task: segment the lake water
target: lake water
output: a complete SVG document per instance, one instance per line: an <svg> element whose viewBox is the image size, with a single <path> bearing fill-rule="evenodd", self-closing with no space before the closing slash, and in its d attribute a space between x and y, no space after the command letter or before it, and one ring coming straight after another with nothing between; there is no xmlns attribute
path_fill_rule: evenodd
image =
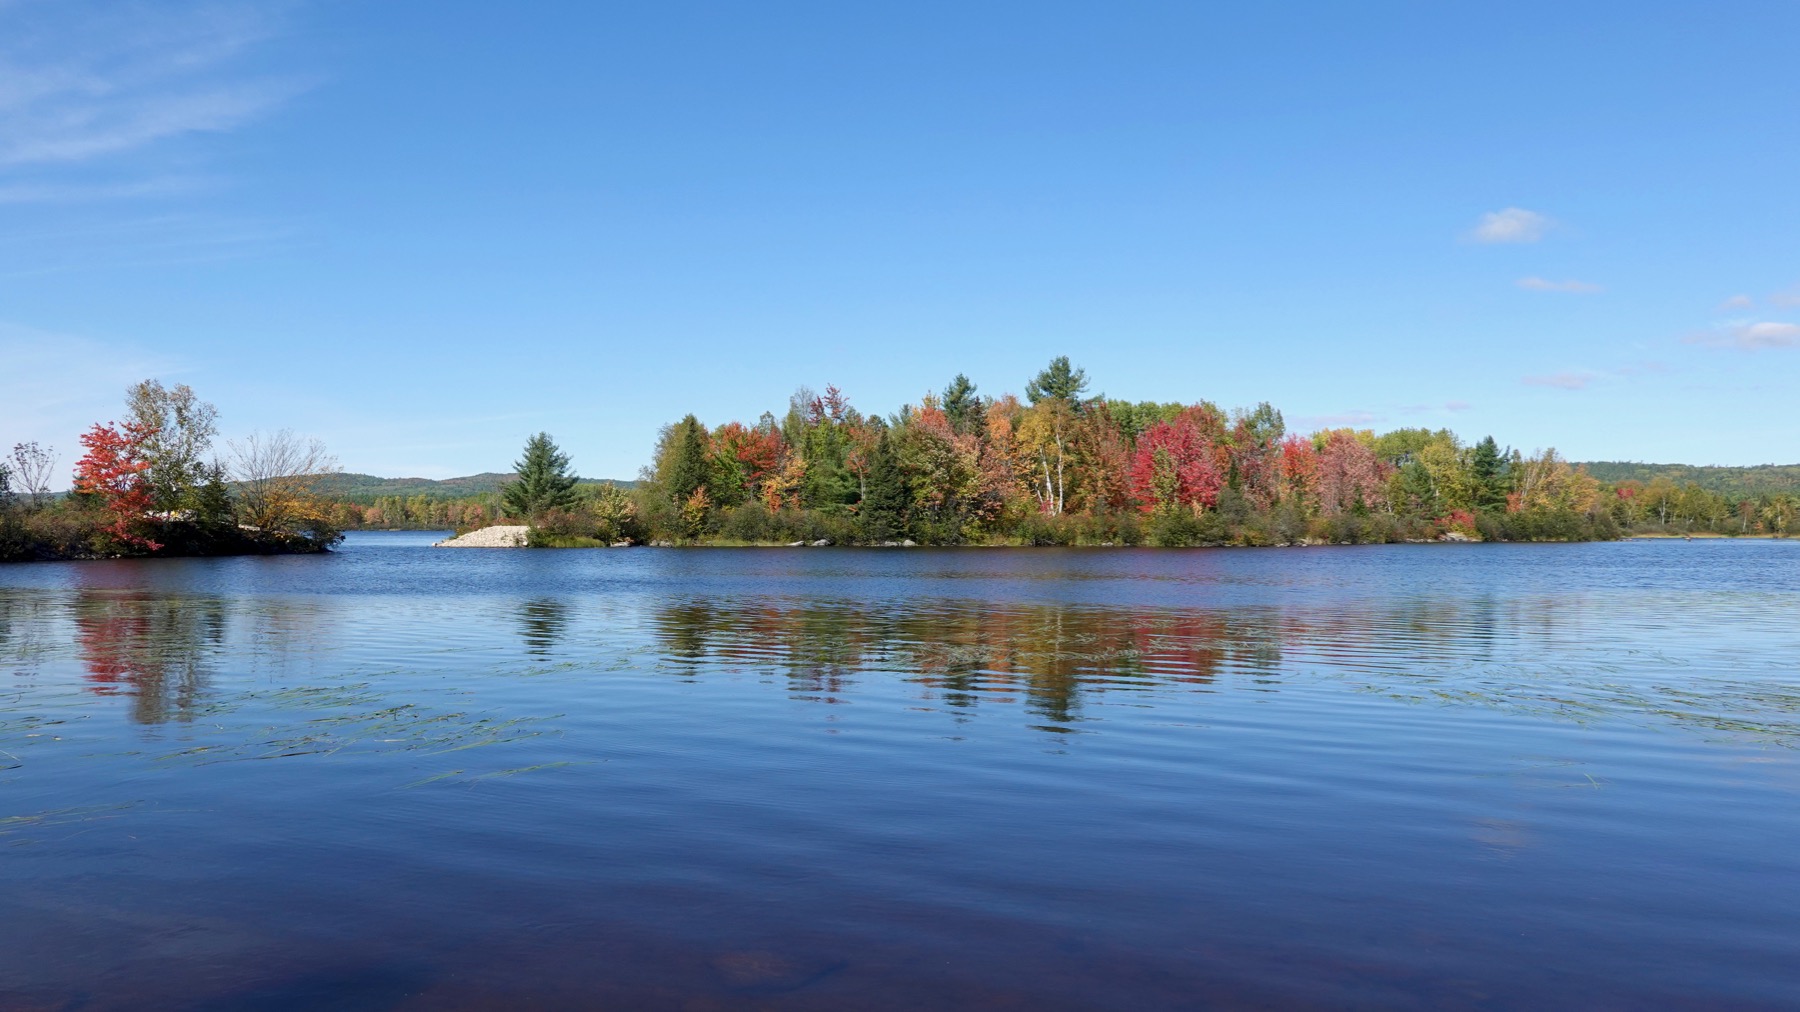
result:
<svg viewBox="0 0 1800 1012"><path fill-rule="evenodd" d="M430 550L432 534L357 534L332 556L0 566L0 1009L984 1008L1025 1010L1298 1007L1795 1007L1800 986L1800 543L1760 541L1222 550Z"/></svg>

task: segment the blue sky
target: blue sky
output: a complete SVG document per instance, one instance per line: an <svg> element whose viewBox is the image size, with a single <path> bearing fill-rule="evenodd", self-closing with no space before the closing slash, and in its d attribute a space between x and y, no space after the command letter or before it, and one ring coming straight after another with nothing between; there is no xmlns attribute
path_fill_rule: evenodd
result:
<svg viewBox="0 0 1800 1012"><path fill-rule="evenodd" d="M1793 72L1800 4L1388 4L1000 3L818 4L122 3L0 1L0 443L37 438L72 460L81 428L118 414L124 386L145 376L189 384L219 407L225 435L281 426L322 437L350 471L439 477L506 468L529 432L550 430L588 476L633 476L660 426L693 409L709 424L780 408L795 386L837 384L862 408L886 413L966 371L987 394L1017 390L1051 355L1070 354L1109 396L1281 407L1293 428L1436 426L1574 457L1741 464L1800 461L1800 91Z"/></svg>

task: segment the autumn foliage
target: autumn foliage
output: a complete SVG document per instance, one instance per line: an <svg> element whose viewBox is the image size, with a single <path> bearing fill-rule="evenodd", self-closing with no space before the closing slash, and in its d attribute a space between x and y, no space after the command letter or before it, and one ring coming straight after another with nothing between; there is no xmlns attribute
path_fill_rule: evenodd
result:
<svg viewBox="0 0 1800 1012"><path fill-rule="evenodd" d="M148 379L127 389L124 422L97 423L78 437L84 451L74 465L69 497L55 496L49 490L55 453L28 442L15 445L12 460L19 463L27 497L8 495L8 481L0 480L0 561L159 555L285 554L323 551L342 537L339 529L321 511L297 511L292 504L318 505L313 485L333 467L316 445L281 434L271 438L254 435L234 448L230 466L212 453L217 411L185 385L166 386ZM281 455L261 450L293 445L313 447L310 454ZM0 468L0 479L8 478L11 466Z"/></svg>
<svg viewBox="0 0 1800 1012"><path fill-rule="evenodd" d="M1504 459L1490 441L1467 447L1447 431L1401 430L1380 437L1367 430L1327 429L1304 435L1288 432L1281 414L1267 404L1230 413L1208 403L1169 404L1088 397L1086 372L1059 357L1026 385L1026 397L983 397L965 376L886 417L862 413L839 388L796 391L785 414L765 413L754 425L730 420L709 431L693 414L665 430L646 486L635 492L645 538L880 541L903 535L930 543L1003 542L1046 544L1085 542L1182 544L1425 539L1478 529L1481 537L1509 537L1508 494L1518 515L1556 515L1556 523L1531 528L1530 536L1603 537L1607 529L1578 472L1514 454Z"/></svg>
<svg viewBox="0 0 1800 1012"><path fill-rule="evenodd" d="M143 455L143 446L155 432L138 423L129 422L122 425L97 423L79 438L87 452L75 465L74 488L76 492L93 497L110 519L103 531L119 544L154 551L162 545L142 534L147 514L154 502L154 490L144 474L152 465Z"/></svg>
<svg viewBox="0 0 1800 1012"><path fill-rule="evenodd" d="M1131 464L1131 488L1141 510L1146 513L1183 508L1198 514L1215 504L1222 484L1213 442L1205 436L1191 413L1185 413L1172 422L1158 422L1139 439Z"/></svg>

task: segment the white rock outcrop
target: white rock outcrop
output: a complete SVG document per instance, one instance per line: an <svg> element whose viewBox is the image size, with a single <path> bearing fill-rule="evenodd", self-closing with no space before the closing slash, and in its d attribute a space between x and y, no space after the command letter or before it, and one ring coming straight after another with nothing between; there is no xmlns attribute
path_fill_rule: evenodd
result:
<svg viewBox="0 0 1800 1012"><path fill-rule="evenodd" d="M479 529L460 536L435 543L433 547L472 548L525 548L528 527L524 525L496 525Z"/></svg>

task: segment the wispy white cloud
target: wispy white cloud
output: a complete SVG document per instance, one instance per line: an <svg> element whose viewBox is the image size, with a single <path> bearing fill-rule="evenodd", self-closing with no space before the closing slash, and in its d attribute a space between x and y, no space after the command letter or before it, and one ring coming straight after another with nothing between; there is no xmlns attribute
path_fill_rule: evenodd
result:
<svg viewBox="0 0 1800 1012"><path fill-rule="evenodd" d="M1747 294L1735 294L1724 300L1716 307L1718 311L1727 311L1742 310L1752 308L1755 300Z"/></svg>
<svg viewBox="0 0 1800 1012"><path fill-rule="evenodd" d="M1509 207L1500 211L1484 214L1467 236L1471 241L1487 244L1530 243L1540 241L1554 224L1554 220L1543 214L1518 207Z"/></svg>
<svg viewBox="0 0 1800 1012"><path fill-rule="evenodd" d="M1437 414L1447 412L1458 412L1470 410L1472 406L1467 401L1453 400L1439 404L1427 404L1423 403L1403 405L1397 410L1403 414L1413 415L1428 414Z"/></svg>
<svg viewBox="0 0 1800 1012"><path fill-rule="evenodd" d="M277 34L284 18L276 0L228 4L198 0L172 0L151 4L96 3L85 0L29 0L8 6L6 31L0 34L0 171L5 172L4 200L10 203L155 195L167 192L168 180L135 166L117 160L184 136L230 130L260 116L306 87L300 79L251 69L244 58ZM70 172L125 171L124 180L69 179Z"/></svg>
<svg viewBox="0 0 1800 1012"><path fill-rule="evenodd" d="M1577 294L1595 294L1603 290L1600 285L1589 282L1573 280L1554 281L1535 276L1518 279L1517 286L1525 290Z"/></svg>
<svg viewBox="0 0 1800 1012"><path fill-rule="evenodd" d="M1718 348L1725 348L1749 351L1800 347L1800 324L1782 321L1731 321L1713 330L1691 335L1684 339L1686 343Z"/></svg>
<svg viewBox="0 0 1800 1012"><path fill-rule="evenodd" d="M1370 411L1359 409L1354 409L1332 414L1309 416L1299 419L1301 429L1320 429L1358 426L1381 420L1382 416Z"/></svg>
<svg viewBox="0 0 1800 1012"><path fill-rule="evenodd" d="M118 419L123 415L125 390L130 384L147 377L172 375L176 363L166 357L135 346L0 323L0 357L8 366L0 371L0 444L7 448L18 442L34 440L57 451L63 466L59 488L67 488L68 469L81 452L76 438L92 424Z"/></svg>
<svg viewBox="0 0 1800 1012"><path fill-rule="evenodd" d="M170 196L196 191L208 185L209 180L191 176L166 176L125 182L80 183L36 182L0 184L0 205L9 204L66 203Z"/></svg>
<svg viewBox="0 0 1800 1012"><path fill-rule="evenodd" d="M1773 305L1784 307L1793 307L1800 306L1800 283L1773 294L1768 298Z"/></svg>
<svg viewBox="0 0 1800 1012"><path fill-rule="evenodd" d="M1565 371L1552 374L1528 376L1523 378L1521 382L1526 385L1568 390L1581 390L1586 388L1598 378L1597 374L1589 371Z"/></svg>
<svg viewBox="0 0 1800 1012"><path fill-rule="evenodd" d="M103 268L208 263L234 260L294 246L304 240L294 228L276 220L224 219L212 215L181 212L135 216L109 215L35 231L0 231L0 280Z"/></svg>

